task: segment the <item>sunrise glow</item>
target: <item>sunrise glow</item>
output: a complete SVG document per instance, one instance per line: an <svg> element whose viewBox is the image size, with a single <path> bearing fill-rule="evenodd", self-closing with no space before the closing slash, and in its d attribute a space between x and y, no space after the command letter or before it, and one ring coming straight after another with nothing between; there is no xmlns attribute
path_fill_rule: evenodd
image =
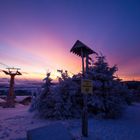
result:
<svg viewBox="0 0 140 140"><path fill-rule="evenodd" d="M140 26L139 10L137 5L125 5L123 2L120 6L113 2L109 4L105 3L98 3L90 1L87 2L83 1L69 2L65 1L61 2L46 1L38 3L32 1L24 1L24 2L16 0L13 1L0 1L0 15L1 19L0 26L0 68L1 70L7 67L1 63L8 65L10 67L20 67L23 74L20 78L23 79L43 79L48 71L52 73L51 78L56 79L58 75L57 70L58 69L68 70L70 74L75 74L81 71L81 59L78 57L70 53L71 48L77 39L81 40L97 52L102 52L102 54L106 56L107 60L112 67L116 63L119 69L117 75L124 80L140 80L140 63L137 62L140 60L140 38L139 40L140 32L139 24ZM0 71L0 78L7 77Z"/></svg>

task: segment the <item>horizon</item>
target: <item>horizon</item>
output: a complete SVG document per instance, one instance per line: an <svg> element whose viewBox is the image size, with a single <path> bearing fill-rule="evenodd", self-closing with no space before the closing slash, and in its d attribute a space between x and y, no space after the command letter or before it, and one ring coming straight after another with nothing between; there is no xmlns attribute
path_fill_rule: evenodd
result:
<svg viewBox="0 0 140 140"><path fill-rule="evenodd" d="M7 67L17 67L21 68L22 76L17 76L16 79L41 80L46 76L46 72L51 72L54 79L58 77L57 69L69 70L70 75L75 74L81 71L81 58L69 52L76 40L81 40L85 44L98 53L102 52L102 54L106 56L107 61L110 66L117 65L118 67L118 72L116 73L122 80L127 81L133 80L136 81L140 81L140 63L138 63L140 59L140 54L139 56L140 48L140 3L135 1L129 0L127 2L117 1L108 1L104 2L103 0L99 1L97 0L93 1L75 0L68 1L62 0L59 1L55 0L43 0L39 1L27 0L22 1L16 0L11 1L10 0L0 1L0 15L1 19L0 26L0 69L4 69ZM9 77L0 72L0 79Z"/></svg>

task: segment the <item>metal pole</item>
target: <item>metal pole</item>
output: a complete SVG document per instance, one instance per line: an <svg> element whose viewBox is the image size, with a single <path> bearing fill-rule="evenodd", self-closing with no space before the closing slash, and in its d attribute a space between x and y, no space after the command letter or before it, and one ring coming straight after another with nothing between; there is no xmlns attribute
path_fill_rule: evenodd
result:
<svg viewBox="0 0 140 140"><path fill-rule="evenodd" d="M13 75L9 75L11 76L10 83L9 95L7 96L12 96L10 97L14 96L14 79L15 75L11 74Z"/></svg>
<svg viewBox="0 0 140 140"><path fill-rule="evenodd" d="M8 74L11 76L10 80L10 84L9 93L7 97L7 103L8 107L15 107L14 98L14 82L15 74Z"/></svg>

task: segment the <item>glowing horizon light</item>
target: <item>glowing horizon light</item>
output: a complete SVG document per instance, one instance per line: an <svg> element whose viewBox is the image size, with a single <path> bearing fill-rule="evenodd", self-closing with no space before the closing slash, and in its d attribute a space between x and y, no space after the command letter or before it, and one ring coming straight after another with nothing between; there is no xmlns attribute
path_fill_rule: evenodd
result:
<svg viewBox="0 0 140 140"><path fill-rule="evenodd" d="M61 76L61 75L58 71L57 73L57 69L55 70L51 70L53 71L45 70L47 71L43 70L41 71L27 72L23 72L21 76L17 77L16 79L22 80L27 79L25 80L29 79L27 80L33 80L42 81L46 76L47 72L50 72L51 73L50 78L54 80L52 81L57 81L59 76L60 78ZM118 78L122 79L124 81L140 81L140 76L131 76L127 75L118 74L116 74L120 76ZM9 79L9 76L6 75L2 72L0 72L0 78L3 79ZM68 74L71 78L73 75L74 74L79 74L77 73L72 73L68 71Z"/></svg>
<svg viewBox="0 0 140 140"><path fill-rule="evenodd" d="M9 1L0 1L0 15L1 19L0 26L0 63L3 63L11 67L20 67L23 72L26 72L30 74L23 74L20 78L42 79L45 75L48 68L52 73L52 78L56 78L58 74L54 71L58 69L63 69L75 74L81 71L81 59L69 53L73 44L76 40L80 40L92 49L99 53L100 52L107 57L108 63L112 65L117 63L119 70L117 75L123 79L134 80L132 79L140 80L140 63L138 63L140 59L139 51L140 53L140 33L139 28L140 22L139 17L140 9L138 4L134 2L130 3L129 2L123 3L118 1L117 3L111 2L108 3L92 1L61 1L63 2L55 1L43 1L35 2L26 0L22 1L16 0L12 1L8 0ZM4 76L0 71L0 79ZM0 69L6 68L0 64Z"/></svg>

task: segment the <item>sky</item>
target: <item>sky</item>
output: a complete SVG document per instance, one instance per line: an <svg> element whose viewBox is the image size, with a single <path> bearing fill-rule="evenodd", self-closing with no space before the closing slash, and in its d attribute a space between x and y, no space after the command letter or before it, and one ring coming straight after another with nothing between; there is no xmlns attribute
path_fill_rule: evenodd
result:
<svg viewBox="0 0 140 140"><path fill-rule="evenodd" d="M117 75L124 80L140 80L140 6L140 2L133 0L0 0L0 69L4 69L6 68L5 64L11 67L19 67L23 73L22 78L35 78L42 79L45 75L46 72L52 72L52 77L55 77L59 74L55 71L59 69L68 70L71 74L81 72L81 58L69 52L76 40L80 40L95 51L104 54L111 67L115 64L118 66L118 70ZM4 73L0 72L0 78L4 77Z"/></svg>

